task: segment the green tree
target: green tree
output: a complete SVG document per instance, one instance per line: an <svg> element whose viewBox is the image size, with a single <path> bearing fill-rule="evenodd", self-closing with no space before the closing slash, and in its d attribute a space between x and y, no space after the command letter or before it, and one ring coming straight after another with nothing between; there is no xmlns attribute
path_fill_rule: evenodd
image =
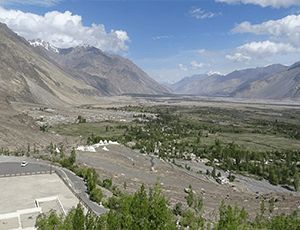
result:
<svg viewBox="0 0 300 230"><path fill-rule="evenodd" d="M298 217L299 212L297 211L295 211L288 215L287 215L284 213L283 213L272 218L270 223L268 225L268 229L276 230L280 230L285 229L294 230L299 229L300 224L300 220Z"/></svg>
<svg viewBox="0 0 300 230"><path fill-rule="evenodd" d="M86 178L85 178L87 185L87 189L89 193L95 189L96 187L96 185L98 181L98 174L93 167L92 169L89 168L86 172Z"/></svg>
<svg viewBox="0 0 300 230"><path fill-rule="evenodd" d="M177 215L181 216L182 214L182 210L181 209L182 205L179 201L177 204L176 202L175 208L174 206L173 212L177 217Z"/></svg>
<svg viewBox="0 0 300 230"><path fill-rule="evenodd" d="M214 165L211 175L214 179L216 176L216 169Z"/></svg>
<svg viewBox="0 0 300 230"><path fill-rule="evenodd" d="M140 229L149 228L149 217L150 213L149 212L149 208L150 204L147 198L147 193L145 189L144 185L143 183L139 191L134 194L133 199L131 205L131 211L133 219L133 221L138 228Z"/></svg>
<svg viewBox="0 0 300 230"><path fill-rule="evenodd" d="M26 156L29 157L30 155L30 145L28 145Z"/></svg>
<svg viewBox="0 0 300 230"><path fill-rule="evenodd" d="M199 228L198 224L197 223L197 216L196 218L195 213L190 210L186 210L188 211L185 211L180 221L180 224L185 227L189 226L189 229L196 230L196 229L198 230Z"/></svg>
<svg viewBox="0 0 300 230"><path fill-rule="evenodd" d="M43 213L39 214L36 220L36 225L39 229L44 230L61 229L63 223L62 222L62 216L59 217L54 210L50 210L52 211L49 213Z"/></svg>
<svg viewBox="0 0 300 230"><path fill-rule="evenodd" d="M230 171L228 178L230 182L233 182L235 180L235 176L231 174L231 173Z"/></svg>
<svg viewBox="0 0 300 230"><path fill-rule="evenodd" d="M112 179L107 179L103 180L103 181L101 186L109 190L111 190L112 186Z"/></svg>
<svg viewBox="0 0 300 230"><path fill-rule="evenodd" d="M294 179L293 184L296 192L297 191L299 190L299 181L300 181L298 172L296 171L294 175Z"/></svg>
<svg viewBox="0 0 300 230"><path fill-rule="evenodd" d="M122 216L121 219L121 229L133 229L134 222L134 218L132 217L131 212L133 197L132 195L127 195L129 196L125 196L120 203L120 211Z"/></svg>
<svg viewBox="0 0 300 230"><path fill-rule="evenodd" d="M71 154L69 158L70 164L73 165L76 161L76 153L74 147L73 148L71 152Z"/></svg>
<svg viewBox="0 0 300 230"><path fill-rule="evenodd" d="M149 210L148 209L149 215L150 229L175 229L175 223L172 218L172 214L171 210L168 209L167 205L167 201L163 195L162 192L162 187L160 183L159 182L159 178L157 178L157 181L154 187L154 191L153 196L150 192L149 199L150 203Z"/></svg>
<svg viewBox="0 0 300 230"><path fill-rule="evenodd" d="M50 152L52 156L54 148L52 141L50 144Z"/></svg>
<svg viewBox="0 0 300 230"><path fill-rule="evenodd" d="M272 197L269 202L269 210L271 214L274 210L275 205L274 204L274 198Z"/></svg>
<svg viewBox="0 0 300 230"><path fill-rule="evenodd" d="M189 207L192 207L194 201L193 190L191 185L189 185L188 196L186 198L187 203Z"/></svg>
<svg viewBox="0 0 300 230"><path fill-rule="evenodd" d="M260 210L261 214L260 212L261 216L263 216L265 211L265 207L264 200L262 200L260 206Z"/></svg>
<svg viewBox="0 0 300 230"><path fill-rule="evenodd" d="M234 211L230 205L228 205L226 209L225 201L223 199L221 205L219 208L220 215L220 219L219 221L216 229L221 230L229 230L244 229L248 229L245 227L247 224L247 219L249 215L245 210L243 207L240 211L236 205Z"/></svg>
<svg viewBox="0 0 300 230"><path fill-rule="evenodd" d="M62 145L59 150L60 152L60 158L64 158L64 150Z"/></svg>
<svg viewBox="0 0 300 230"><path fill-rule="evenodd" d="M76 209L75 208L75 212L72 222L73 226L73 230L84 230L85 228L85 216L83 210L83 209L80 203L78 203Z"/></svg>
<svg viewBox="0 0 300 230"><path fill-rule="evenodd" d="M95 228L96 226L96 222L95 217L89 210L85 217L85 229L88 230L93 230L97 228Z"/></svg>
<svg viewBox="0 0 300 230"><path fill-rule="evenodd" d="M197 213L201 212L203 207L203 198L201 197L200 199L198 196L198 199L194 201L194 209L196 212Z"/></svg>
<svg viewBox="0 0 300 230"><path fill-rule="evenodd" d="M86 123L86 119L80 115L79 115L77 119L78 119L78 123Z"/></svg>
<svg viewBox="0 0 300 230"><path fill-rule="evenodd" d="M99 203L101 202L103 197L103 193L101 189L99 188L94 188L90 193L90 198L91 200L96 202Z"/></svg>
<svg viewBox="0 0 300 230"><path fill-rule="evenodd" d="M270 170L269 177L269 182L274 185L278 185L279 181L278 182L278 178L275 174L275 172L273 168Z"/></svg>

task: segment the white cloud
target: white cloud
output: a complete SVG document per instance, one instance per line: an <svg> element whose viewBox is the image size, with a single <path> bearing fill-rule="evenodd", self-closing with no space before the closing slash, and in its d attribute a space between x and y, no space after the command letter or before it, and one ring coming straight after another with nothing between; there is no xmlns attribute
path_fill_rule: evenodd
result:
<svg viewBox="0 0 300 230"><path fill-rule="evenodd" d="M42 16L30 13L25 13L21 11L9 10L0 7L0 21L8 25L13 30L21 36L25 37L27 39L33 39L40 38L51 43L53 45L60 48L66 48L76 46L82 44L87 44L98 48L105 51L110 51L117 52L121 50L126 50L129 48L125 43L130 41L126 32L121 30L112 30L108 33L106 32L103 24L94 24L90 27L86 27L82 25L82 17L79 15L72 15L72 13L68 11L64 13L56 11L49 12Z"/></svg>
<svg viewBox="0 0 300 230"><path fill-rule="evenodd" d="M236 48L234 55L226 55L226 59L238 62L250 63L253 58L271 60L277 56L280 56L290 54L296 54L300 53L300 15L290 15L278 20L271 20L258 24L253 25L249 22L245 21L240 24L236 25L231 31L234 33L250 33L256 35L269 35L269 37L266 41L258 42L254 42L248 43Z"/></svg>
<svg viewBox="0 0 300 230"><path fill-rule="evenodd" d="M291 42L295 44L299 44L300 42L300 15L289 15L279 20L271 20L264 22L261 24L253 25L249 22L242 22L242 23L235 26L236 27L232 29L232 32L237 33L251 33L257 35L261 35L265 34L267 35L271 35L275 37L280 37L280 39L287 39Z"/></svg>
<svg viewBox="0 0 300 230"><path fill-rule="evenodd" d="M290 44L286 43L278 43L270 42L269 40L262 42L251 42L237 48L237 50L241 52L241 53L252 54L258 58L270 58L276 55L283 55L293 53L298 53L299 49L294 47Z"/></svg>
<svg viewBox="0 0 300 230"><path fill-rule="evenodd" d="M254 4L259 5L263 7L271 6L272 7L277 8L284 7L288 7L294 5L300 5L300 0L214 0L217 2L233 3L241 3L239 2L246 4Z"/></svg>
<svg viewBox="0 0 300 230"><path fill-rule="evenodd" d="M211 66L209 64L199 63L199 65L196 61L192 61L190 64L190 66L194 69L199 69L207 67Z"/></svg>
<svg viewBox="0 0 300 230"><path fill-rule="evenodd" d="M11 5L13 4L34 5L51 6L63 1L64 0L0 0L0 5Z"/></svg>
<svg viewBox="0 0 300 230"><path fill-rule="evenodd" d="M154 40L158 40L165 39L172 38L172 36L164 35L160 36L158 36L151 38Z"/></svg>
<svg viewBox="0 0 300 230"><path fill-rule="evenodd" d="M189 15L192 17L194 17L198 19L212 18L217 16L220 15L221 15L221 13L217 13L207 12L206 11L201 9L202 8L195 8L197 9L193 9L189 11Z"/></svg>
<svg viewBox="0 0 300 230"><path fill-rule="evenodd" d="M177 65L179 66L180 70L184 71L188 71L188 68L182 64Z"/></svg>
<svg viewBox="0 0 300 230"><path fill-rule="evenodd" d="M206 51L205 49L200 49L202 50L197 50L197 54L200 55L204 54Z"/></svg>
<svg viewBox="0 0 300 230"><path fill-rule="evenodd" d="M250 63L252 59L253 58L244 55L240 53L236 53L233 55L226 55L225 58L231 61L241 63L250 64Z"/></svg>
<svg viewBox="0 0 300 230"><path fill-rule="evenodd" d="M263 59L270 60L276 56L279 55L283 55L296 53L300 53L300 49L295 47L290 44L286 43L275 43L268 40L267 41L261 42L251 42L236 48L235 53L234 55L226 55L226 59L236 62L243 62L247 64L248 64L252 61L252 57L254 57L258 59Z"/></svg>

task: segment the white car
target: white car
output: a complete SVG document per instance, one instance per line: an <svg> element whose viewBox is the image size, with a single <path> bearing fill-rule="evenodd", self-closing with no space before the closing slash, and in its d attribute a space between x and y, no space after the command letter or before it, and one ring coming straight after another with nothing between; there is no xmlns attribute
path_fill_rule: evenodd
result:
<svg viewBox="0 0 300 230"><path fill-rule="evenodd" d="M27 166L28 162L27 161L23 161L21 164L21 167L23 167Z"/></svg>

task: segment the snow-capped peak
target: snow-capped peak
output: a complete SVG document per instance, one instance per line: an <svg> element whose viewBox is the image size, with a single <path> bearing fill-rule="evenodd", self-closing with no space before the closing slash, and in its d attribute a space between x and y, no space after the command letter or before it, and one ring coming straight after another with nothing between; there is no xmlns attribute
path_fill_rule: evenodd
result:
<svg viewBox="0 0 300 230"><path fill-rule="evenodd" d="M46 50L51 51L57 53L59 53L59 50L55 47L49 43L41 39L35 39L33 40L29 40L30 45L35 46L33 47L41 46L45 48Z"/></svg>
<svg viewBox="0 0 300 230"><path fill-rule="evenodd" d="M215 75L223 75L221 73L217 71L211 71L213 70L209 71L206 73L208 76Z"/></svg>
<svg viewBox="0 0 300 230"><path fill-rule="evenodd" d="M81 44L77 46L79 47L86 48L90 48L92 46L85 44Z"/></svg>

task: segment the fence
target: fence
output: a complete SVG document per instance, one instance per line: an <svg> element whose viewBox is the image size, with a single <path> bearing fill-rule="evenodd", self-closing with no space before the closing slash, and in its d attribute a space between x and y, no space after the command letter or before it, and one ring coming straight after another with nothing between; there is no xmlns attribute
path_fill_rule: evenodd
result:
<svg viewBox="0 0 300 230"><path fill-rule="evenodd" d="M21 173L5 174L0 175L0 177L7 177L22 176L33 175L46 174L50 174L50 171L40 171L36 172L31 172ZM55 170L51 170L51 173L55 173Z"/></svg>
<svg viewBox="0 0 300 230"><path fill-rule="evenodd" d="M97 215L89 206L77 193L67 182L55 169L55 172L58 176L70 190L79 200L84 207L88 209L86 210L88 210L96 215Z"/></svg>

